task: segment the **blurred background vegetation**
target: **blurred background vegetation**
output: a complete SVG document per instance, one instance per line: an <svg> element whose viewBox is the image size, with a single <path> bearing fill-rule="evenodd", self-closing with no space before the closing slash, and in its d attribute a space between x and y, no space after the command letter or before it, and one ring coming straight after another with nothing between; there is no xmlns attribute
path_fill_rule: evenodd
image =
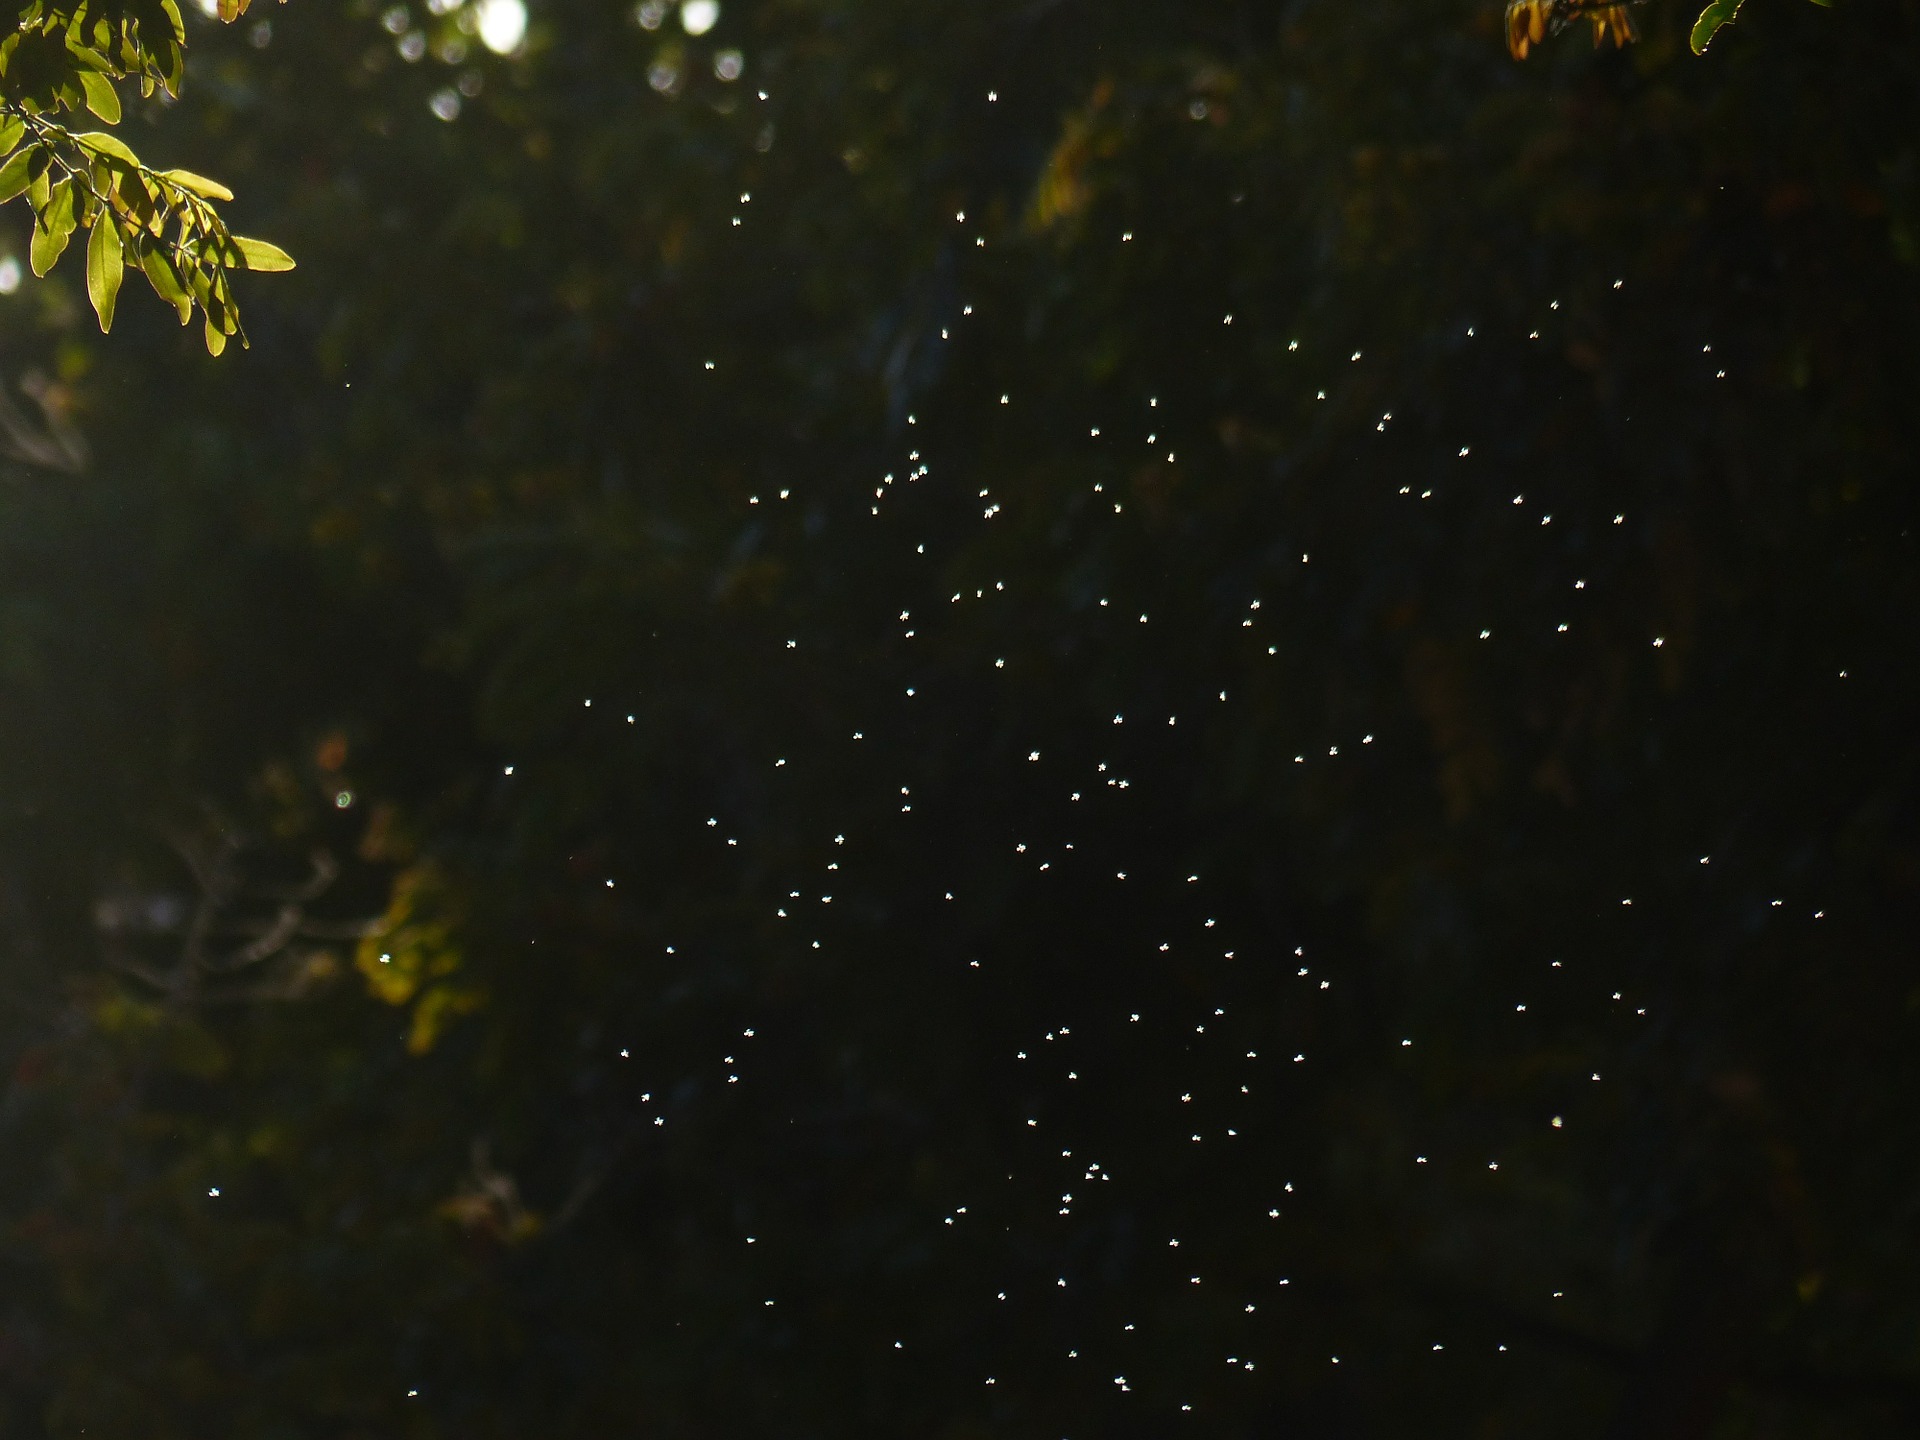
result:
<svg viewBox="0 0 1920 1440"><path fill-rule="evenodd" d="M1312 0L764 0L295 3L193 28L184 98L131 104L125 130L142 155L229 182L236 227L287 247L300 269L240 286L253 348L215 360L144 296L102 340L76 274L22 281L26 231L0 232L0 995L0 1435L113 1437L951 1436L1893 1437L1920 1423L1920 978L1915 516L1920 87L1912 0L1826 9L1757 0L1697 58L1689 6L1640 9L1640 44L1595 52L1578 31L1514 64L1497 5L1367 6Z"/></svg>

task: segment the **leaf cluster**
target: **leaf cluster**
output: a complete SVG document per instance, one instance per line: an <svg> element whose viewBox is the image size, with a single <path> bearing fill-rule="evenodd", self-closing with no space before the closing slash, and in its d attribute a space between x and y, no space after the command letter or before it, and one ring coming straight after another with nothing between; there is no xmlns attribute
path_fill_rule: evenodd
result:
<svg viewBox="0 0 1920 1440"><path fill-rule="evenodd" d="M118 124L123 112L116 81L136 82L143 97L178 94L184 67L185 25L175 0L85 0L69 5L33 0L21 8L18 28L0 42L0 201L25 197L34 217L29 261L36 276L49 274L77 230L87 230L87 290L103 331L110 330L124 271L137 268L186 325L196 308L202 313L207 350L218 356L231 336L246 342L229 277L234 268L274 271L293 268L293 259L275 245L233 234L213 203L234 198L224 185L183 169L155 170L110 132L76 132L58 117L87 111L109 125ZM221 0L221 19L234 20L247 9L247 0Z"/></svg>

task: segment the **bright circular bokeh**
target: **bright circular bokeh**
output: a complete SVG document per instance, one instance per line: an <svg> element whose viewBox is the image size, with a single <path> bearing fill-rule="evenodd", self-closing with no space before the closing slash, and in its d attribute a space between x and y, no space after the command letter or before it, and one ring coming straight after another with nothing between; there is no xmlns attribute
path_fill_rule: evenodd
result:
<svg viewBox="0 0 1920 1440"><path fill-rule="evenodd" d="M476 10L479 38L488 49L499 55L510 54L520 46L526 33L528 18L525 0L479 0Z"/></svg>

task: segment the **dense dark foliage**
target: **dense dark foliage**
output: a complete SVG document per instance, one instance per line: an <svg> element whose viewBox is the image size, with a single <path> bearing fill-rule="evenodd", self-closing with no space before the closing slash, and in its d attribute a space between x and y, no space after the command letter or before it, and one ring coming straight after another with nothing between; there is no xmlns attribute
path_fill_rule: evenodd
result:
<svg viewBox="0 0 1920 1440"><path fill-rule="evenodd" d="M0 489L0 876L10 1076L0 1140L0 1434L171 1436L1896 1436L1920 1422L1915 898L1920 886L1914 539L1920 192L1914 6L1755 6L1694 59L1687 13L1653 5L1622 53L1562 41L1512 64L1499 9L1135 0L733 0L699 37L661 7L536 0L524 48L497 58L452 14L299 3L228 31L197 25L184 100L128 115L143 155L214 170L240 194L234 223L286 246L301 269L242 291L254 348L215 361L146 305L101 341L71 279L0 298L0 366L92 450L82 474L18 464ZM22 454L42 426L0 414Z"/></svg>

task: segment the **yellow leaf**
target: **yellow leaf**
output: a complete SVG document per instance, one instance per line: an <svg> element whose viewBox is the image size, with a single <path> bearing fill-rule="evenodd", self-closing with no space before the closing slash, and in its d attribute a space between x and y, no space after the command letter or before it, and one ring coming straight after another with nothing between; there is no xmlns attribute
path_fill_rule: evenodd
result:
<svg viewBox="0 0 1920 1440"><path fill-rule="evenodd" d="M218 182L183 169L169 169L158 173L161 178L184 190L206 199L230 201L234 198L233 192Z"/></svg>

